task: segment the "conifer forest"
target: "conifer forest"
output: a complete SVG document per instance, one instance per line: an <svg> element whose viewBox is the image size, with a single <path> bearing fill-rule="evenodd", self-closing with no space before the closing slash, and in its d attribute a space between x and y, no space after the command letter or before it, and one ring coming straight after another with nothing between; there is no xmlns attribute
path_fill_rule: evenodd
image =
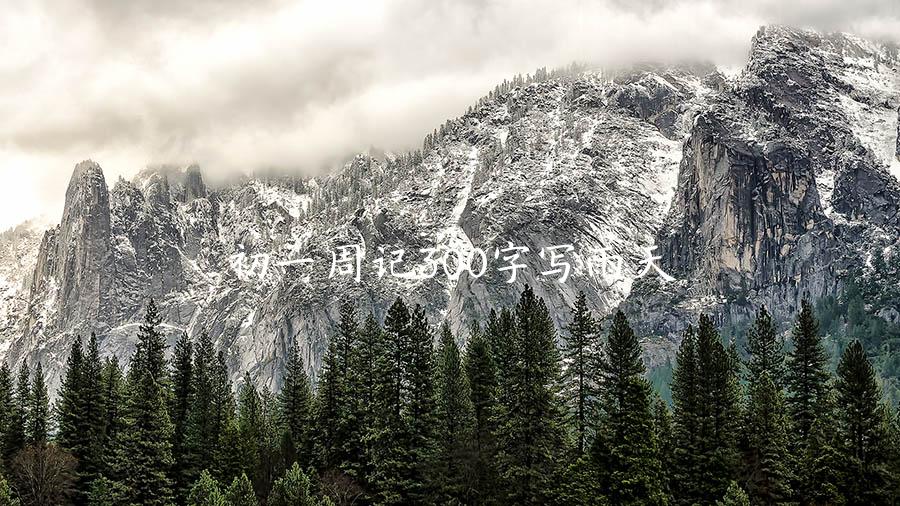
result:
<svg viewBox="0 0 900 506"><path fill-rule="evenodd" d="M16 371L0 368L0 423L3 457L2 505L121 505L272 506L376 504L744 505L748 504L857 505L896 504L900 495L900 416L883 398L878 377L859 340L848 343L831 369L813 305L804 302L785 343L767 309L760 307L740 347L721 336L711 318L701 314L683 333L671 384L671 403L660 398L646 377L639 339L623 312L599 320L581 294L567 318L570 323L558 336L545 303L526 287L514 307L496 308L485 322L473 322L464 348L448 326L431 327L422 308L396 299L382 322L345 305L316 384L312 385L297 347L291 348L279 392L256 388L250 376L233 386L223 360L208 336L182 336L168 353L155 304L149 300L135 353L126 371L114 359L101 359L96 338L73 340L58 399L51 406L40 363Z"/></svg>

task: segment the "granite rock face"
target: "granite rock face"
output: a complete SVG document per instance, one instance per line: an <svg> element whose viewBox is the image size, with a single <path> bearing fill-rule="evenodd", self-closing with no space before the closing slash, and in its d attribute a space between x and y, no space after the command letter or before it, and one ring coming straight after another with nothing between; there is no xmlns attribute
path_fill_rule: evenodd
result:
<svg viewBox="0 0 900 506"><path fill-rule="evenodd" d="M73 335L97 332L104 353L127 361L133 351L137 324L150 296L161 306L167 337L208 331L225 355L234 379L248 371L259 383L278 389L285 351L298 342L314 378L344 300L380 318L396 296L424 306L433 325L446 320L464 339L469 325L500 305L512 305L526 282L545 299L561 330L578 291L584 291L599 314L621 306L640 322L649 366L671 359L682 328L704 310L723 323L745 319L761 303L788 317L802 300L840 291L847 270L862 263L872 248L893 246L899 229L895 121L900 100L898 62L879 46L854 37L771 27L755 35L746 67L737 76L706 65L671 67L649 66L614 72L580 71L547 74L503 85L427 138L423 150L401 155L362 154L326 177L254 177L210 187L197 167L152 167L108 190L99 166L85 161L75 168L60 224L43 233L30 232L24 264L0 257L0 273L30 287L0 301L3 346L9 363L42 361L56 387ZM392 249L407 251L396 271L423 270L423 249L485 250L490 265L483 276L437 274L418 278L378 274L377 261L388 267ZM365 257L360 281L331 273L332 254L343 245L359 245ZM571 243L579 255L566 258L573 268L566 283L557 282L541 249ZM624 281L605 280L585 261L605 252L625 259ZM656 244L660 267L677 278L669 284L653 276L631 283L648 248ZM514 283L493 254L510 244L530 248ZM271 256L265 276L242 276L232 267L242 254L248 262L256 255ZM312 266L276 266L288 258L312 258Z"/></svg>

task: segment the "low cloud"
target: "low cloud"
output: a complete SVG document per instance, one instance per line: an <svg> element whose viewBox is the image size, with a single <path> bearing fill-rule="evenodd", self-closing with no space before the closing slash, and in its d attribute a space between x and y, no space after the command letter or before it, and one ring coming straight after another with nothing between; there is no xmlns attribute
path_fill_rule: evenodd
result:
<svg viewBox="0 0 900 506"><path fill-rule="evenodd" d="M636 60L706 59L725 64L742 64L752 35L761 24L782 23L853 32L873 38L897 38L900 33L900 8L895 0L705 1L575 1L521 0L306 2L259 1L43 0L23 2L0 0L0 178L0 228L45 211L55 218L73 164L88 157L99 161L110 178L130 175L148 164L198 162L208 171L225 172L275 168L310 172L323 169L369 147L397 151L417 147L425 134L446 119L457 115L502 79L540 67L559 67L574 61L613 64Z"/></svg>

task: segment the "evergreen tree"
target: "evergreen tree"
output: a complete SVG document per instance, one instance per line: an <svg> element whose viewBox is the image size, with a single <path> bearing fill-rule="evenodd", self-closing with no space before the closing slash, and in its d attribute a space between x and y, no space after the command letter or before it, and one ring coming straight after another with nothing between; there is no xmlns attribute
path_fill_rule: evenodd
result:
<svg viewBox="0 0 900 506"><path fill-rule="evenodd" d="M193 483L199 476L200 470L212 468L218 451L219 435L217 428L215 382L216 354L212 340L207 332L202 332L194 349L191 370L191 386L189 390L190 408L187 413L187 426L185 430L184 453L183 462L179 463L177 469L181 476L175 478L183 483Z"/></svg>
<svg viewBox="0 0 900 506"><path fill-rule="evenodd" d="M789 356L786 373L787 396L786 403L792 422L793 432L790 443L791 452L797 456L797 483L795 487L798 497L809 497L822 491L821 482L813 477L818 466L813 458L820 449L814 448L813 426L823 413L823 406L827 401L829 391L826 354L819 333L819 325L815 318L811 304L804 299L792 336L794 347ZM831 423L830 419L822 418L821 424Z"/></svg>
<svg viewBox="0 0 900 506"><path fill-rule="evenodd" d="M603 443L609 453L608 469L609 475L609 487L606 494L614 504L665 504L666 500L660 479L660 465L653 421L650 384L642 377L645 371L642 361L640 345L624 314L618 310L613 319L604 349L601 363L600 396L607 426L599 437L607 439Z"/></svg>
<svg viewBox="0 0 900 506"><path fill-rule="evenodd" d="M279 478L275 483L270 494L267 502L267 506L316 506L317 502L312 495L310 480L295 462L282 478Z"/></svg>
<svg viewBox="0 0 900 506"><path fill-rule="evenodd" d="M9 369L5 362L0 363L0 457L6 457L6 446L9 434L16 429L12 426L15 409L15 400L13 394L13 387L11 374Z"/></svg>
<svg viewBox="0 0 900 506"><path fill-rule="evenodd" d="M693 504L698 501L702 494L702 480L698 455L699 445L698 431L700 422L701 408L699 404L700 388L700 371L698 370L697 339L693 326L688 326L682 337L682 341L676 356L676 365L671 386L674 410L673 417L673 494L678 504Z"/></svg>
<svg viewBox="0 0 900 506"><path fill-rule="evenodd" d="M42 444L47 441L49 408L49 398L44 380L42 367L39 361L34 372L31 391L28 401L28 422L27 439L29 444Z"/></svg>
<svg viewBox="0 0 900 506"><path fill-rule="evenodd" d="M808 504L845 504L846 502L840 490L842 475L841 470L843 465L838 431L836 425L836 401L833 389L830 389L818 406L816 416L810 429L809 442L804 453L800 455L802 463L800 485L797 495Z"/></svg>
<svg viewBox="0 0 900 506"><path fill-rule="evenodd" d="M849 504L885 504L888 500L888 459L884 407L881 403L881 393L877 383L875 372L859 341L853 341L844 352L839 363L837 373L838 412L837 424L841 447L841 456L844 469L842 492Z"/></svg>
<svg viewBox="0 0 900 506"><path fill-rule="evenodd" d="M5 435L4 456L7 466L11 465L12 460L19 451L25 446L27 439L26 429L29 425L29 398L31 394L30 378L30 373L26 362L24 359L19 371L15 395L13 401L10 416L9 430Z"/></svg>
<svg viewBox="0 0 900 506"><path fill-rule="evenodd" d="M435 383L435 352L433 344L433 335L430 329L422 306L416 304L410 316L409 332L404 346L405 350L403 368L403 374L405 387L404 414L409 431L406 443L408 458L408 478L410 499L416 502L423 501L430 494L426 476L435 448L434 436L436 400Z"/></svg>
<svg viewBox="0 0 900 506"><path fill-rule="evenodd" d="M186 333L182 333L175 345L173 353L172 394L169 405L173 426L172 449L173 464L172 475L176 496L184 499L188 490L190 475L188 449L188 428L190 408L192 400L193 379L192 375L193 361L193 345Z"/></svg>
<svg viewBox="0 0 900 506"><path fill-rule="evenodd" d="M522 293L515 310L515 345L501 353L514 353L515 359L506 365L510 368L503 373L505 386L509 389L501 417L499 455L502 477L506 483L507 500L516 504L534 504L547 502L552 491L552 484L561 470L557 466L563 447L563 416L559 396L560 374L559 356L556 347L556 332L544 302L536 296L530 287L526 287Z"/></svg>
<svg viewBox="0 0 900 506"><path fill-rule="evenodd" d="M674 498L678 504L711 503L724 496L729 483L738 478L739 455L737 444L740 424L739 387L737 376L738 360L733 347L729 349L724 346L711 320L705 315L701 315L697 332L690 326L686 331L677 357L672 386L674 406L675 476Z"/></svg>
<svg viewBox="0 0 900 506"><path fill-rule="evenodd" d="M262 409L262 401L258 392L254 387L250 377L247 372L238 392L237 426L239 435L238 446L239 453L243 458L243 473L248 476L255 482L262 486L261 482L266 478L261 474L262 461L262 453L265 449L264 430L264 421Z"/></svg>
<svg viewBox="0 0 900 506"><path fill-rule="evenodd" d="M58 433L57 440L60 445L70 451L74 457L79 460L87 453L88 443L84 430L85 424L84 402L81 398L86 392L84 377L84 355L80 336L76 336L67 359L65 370L59 394L59 399L57 407Z"/></svg>
<svg viewBox="0 0 900 506"><path fill-rule="evenodd" d="M480 504L490 504L497 491L496 446L495 436L496 430L495 416L497 412L497 372L489 342L479 326L473 325L465 356L465 371L470 389L473 418L473 465L472 472L473 478L472 489L473 502Z"/></svg>
<svg viewBox="0 0 900 506"><path fill-rule="evenodd" d="M100 393L102 414L99 420L102 427L102 432L99 455L102 472L108 477L115 477L120 475L114 468L116 462L120 437L124 424L123 414L124 410L124 402L126 391L122 371L116 358L112 357L106 359L102 366L101 373L101 388Z"/></svg>
<svg viewBox="0 0 900 506"><path fill-rule="evenodd" d="M374 472L368 457L370 452L368 435L372 434L373 429L376 377L375 365L379 350L379 343L383 342L382 331L373 314L369 312L359 333L359 343L350 350L348 374L348 389L351 393L347 418L347 423L350 428L344 451L350 460L345 470L349 477L364 487L367 478Z"/></svg>
<svg viewBox="0 0 900 506"><path fill-rule="evenodd" d="M654 405L653 412L654 423L653 423L657 444L657 457L660 467L660 482L663 493L666 497L671 497L673 488L673 467L675 466L674 453L674 439L672 415L668 407L663 399L657 395Z"/></svg>
<svg viewBox="0 0 900 506"><path fill-rule="evenodd" d="M225 497L220 490L218 483L207 470L202 471L198 480L192 487L187 502L188 506L226 506L227 504Z"/></svg>
<svg viewBox="0 0 900 506"><path fill-rule="evenodd" d="M87 495L87 504L90 506L120 506L126 502L127 491L121 483L109 479L101 475L90 483Z"/></svg>
<svg viewBox="0 0 900 506"><path fill-rule="evenodd" d="M747 334L747 344L746 351L749 357L749 361L747 365L748 373L748 379L752 381L766 373L779 390L784 387L784 361L783 344L779 338L773 321L770 314L766 311L765 307L761 307L757 313L756 317Z"/></svg>
<svg viewBox="0 0 900 506"><path fill-rule="evenodd" d="M439 478L436 489L443 503L452 502L464 504L472 502L470 482L471 465L473 456L471 443L474 417L468 380L464 371L459 348L446 321L441 327L437 370L438 390L436 414L437 429L436 440L439 445L436 456L436 473Z"/></svg>
<svg viewBox="0 0 900 506"><path fill-rule="evenodd" d="M240 475L242 476L234 478L225 495L228 506L258 506L258 501L255 494L250 480L245 473Z"/></svg>
<svg viewBox="0 0 900 506"><path fill-rule="evenodd" d="M233 391L223 352L219 352L213 365L212 372L212 431L210 438L214 449L209 466L215 478L229 482L241 472L240 465L234 461L240 456L235 454L238 428L235 418L235 401Z"/></svg>
<svg viewBox="0 0 900 506"><path fill-rule="evenodd" d="M372 486L376 501L385 504L408 503L412 485L409 481L409 428L403 411L406 388L403 383L403 368L406 361L406 345L409 341L410 314L404 302L398 298L390 307L386 316L384 332L379 333L375 346L376 353L373 379L375 391L372 406L372 421L366 436L368 459L373 464L368 481Z"/></svg>
<svg viewBox="0 0 900 506"><path fill-rule="evenodd" d="M318 458L323 469L347 469L351 467L352 456L346 452L352 447L349 442L355 421L351 414L350 365L352 352L357 345L360 331L355 308L350 303L344 303L341 308L338 332L330 341L322 366L320 379L318 383L318 399L316 413L316 427L318 427L318 437L316 442Z"/></svg>
<svg viewBox="0 0 900 506"><path fill-rule="evenodd" d="M727 489L726 493L722 500L716 501L716 506L750 506L750 500L746 492L734 481L731 481Z"/></svg>
<svg viewBox="0 0 900 506"><path fill-rule="evenodd" d="M760 377L751 382L749 404L746 415L745 430L748 443L744 460L748 494L755 504L776 504L787 502L791 496L790 481L792 477L790 472L788 440L788 419L784 406L783 395L765 370Z"/></svg>
<svg viewBox="0 0 900 506"><path fill-rule="evenodd" d="M599 362L598 349L599 325L594 319L587 305L585 294L580 291L574 308L572 322L568 328L569 338L563 351L563 356L566 362L565 379L570 410L574 419L576 446L577 457L584 455L588 442L590 426L589 422L595 418L595 407L597 366Z"/></svg>
<svg viewBox="0 0 900 506"><path fill-rule="evenodd" d="M104 442L103 393L101 382L101 366L96 336L92 333L87 356L83 352L81 339L77 337L72 346L60 392L60 398L57 407L58 432L57 439L58 443L69 451L76 460L76 493L73 500L77 504L83 504L87 501L88 484L94 480L103 467L102 455Z"/></svg>
<svg viewBox="0 0 900 506"><path fill-rule="evenodd" d="M285 437L286 455L288 459L301 461L307 464L312 464L312 441L310 435L310 429L313 406L313 399L309 381L298 346L295 342L290 348L286 360L282 388L279 397L281 420Z"/></svg>
<svg viewBox="0 0 900 506"><path fill-rule="evenodd" d="M19 506L20 502L13 492L9 484L4 476L0 475L0 506Z"/></svg>
<svg viewBox="0 0 900 506"><path fill-rule="evenodd" d="M168 475L172 466L171 449L171 438L172 428L167 409L166 369L164 355L165 339L158 329L161 319L152 298L147 307L145 317L138 331L138 342L127 380L127 393L123 408L123 427L118 433L118 463L115 467L128 491L128 503L152 506L169 504L172 499L172 484Z"/></svg>

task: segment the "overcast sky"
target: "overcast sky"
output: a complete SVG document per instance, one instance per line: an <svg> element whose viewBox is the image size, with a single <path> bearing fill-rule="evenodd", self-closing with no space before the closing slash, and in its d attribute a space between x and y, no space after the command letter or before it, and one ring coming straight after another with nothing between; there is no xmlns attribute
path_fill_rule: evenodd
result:
<svg viewBox="0 0 900 506"><path fill-rule="evenodd" d="M111 185L118 175L128 177L148 164L197 162L208 172L246 171L262 168L315 170L369 147L398 151L417 146L427 131L460 113L504 78L542 66L559 67L574 61L602 63L700 58L733 65L743 63L751 37L760 25L775 22L854 32L871 38L900 38L900 2L893 0L727 0L721 1L675 0L500 0L315 2L176 0L0 0L0 229L41 214L58 221L64 192L74 164L90 157L101 164Z"/></svg>

